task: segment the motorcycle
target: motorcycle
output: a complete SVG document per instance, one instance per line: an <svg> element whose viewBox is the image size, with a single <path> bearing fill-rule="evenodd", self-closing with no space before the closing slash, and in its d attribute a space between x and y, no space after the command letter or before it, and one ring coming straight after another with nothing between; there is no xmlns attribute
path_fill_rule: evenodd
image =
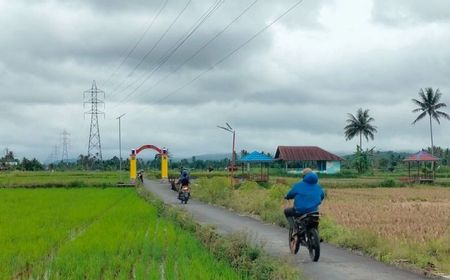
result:
<svg viewBox="0 0 450 280"><path fill-rule="evenodd" d="M313 262L318 262L320 255L320 239L318 229L319 222L320 216L319 212L312 212L294 218L294 227L289 229L289 244L290 250L292 254L297 254L301 245L307 248L309 252L310 257Z"/></svg>
<svg viewBox="0 0 450 280"><path fill-rule="evenodd" d="M138 178L141 183L142 185L144 181L143 177L143 173L141 172L138 173Z"/></svg>
<svg viewBox="0 0 450 280"><path fill-rule="evenodd" d="M171 190L176 191L178 191L176 184L176 182L174 178L169 178L169 181Z"/></svg>
<svg viewBox="0 0 450 280"><path fill-rule="evenodd" d="M181 186L181 189L179 193L178 198L181 202L182 203L186 204L190 197L190 189L188 185L183 185L185 186Z"/></svg>

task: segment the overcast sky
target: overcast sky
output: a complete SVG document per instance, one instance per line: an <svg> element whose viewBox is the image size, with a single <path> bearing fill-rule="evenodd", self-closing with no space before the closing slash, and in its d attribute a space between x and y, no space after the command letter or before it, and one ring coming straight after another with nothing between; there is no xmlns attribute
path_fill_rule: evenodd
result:
<svg viewBox="0 0 450 280"><path fill-rule="evenodd" d="M122 119L122 144L124 156L144 143L166 148L176 157L231 151L231 134L215 127L229 122L236 130L236 150L262 150L274 154L278 145L316 145L335 153L352 152L359 139L345 141L343 129L348 113L355 113L358 108L369 109L378 129L375 140L363 145L381 150L418 150L430 145L428 121L424 120L413 126L412 101L421 87L439 88L443 94L442 101L450 105L450 0L347 0L331 1L305 0L265 30L261 31L298 1L164 0L146 1L96 0L12 1L0 0L0 148L13 150L18 157L35 157L45 161L57 144L61 150L61 134L65 128L70 134L69 158L88 153L90 115L83 116L90 106L83 107L83 92L91 87L93 79L106 94L104 111L106 117L98 116L104 159L118 154L118 116L127 113ZM444 121L435 128L435 145L450 147L450 122Z"/></svg>

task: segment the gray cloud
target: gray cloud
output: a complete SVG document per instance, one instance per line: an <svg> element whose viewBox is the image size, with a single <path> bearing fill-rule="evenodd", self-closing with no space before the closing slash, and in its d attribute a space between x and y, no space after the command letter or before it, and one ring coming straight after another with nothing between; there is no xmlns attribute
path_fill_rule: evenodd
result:
<svg viewBox="0 0 450 280"><path fill-rule="evenodd" d="M450 2L445 0L431 0L427 1L417 0L403 0L391 1L375 0L372 13L375 21L390 25L407 25L414 24L433 23L443 21L450 21Z"/></svg>
<svg viewBox="0 0 450 280"><path fill-rule="evenodd" d="M161 59L215 1L193 1L178 22L132 76L128 75L161 35L186 2L170 1L141 43L112 78L107 80L148 25L162 1L6 1L0 2L0 99L0 148L9 147L22 156L35 156L45 160L54 145L59 143L61 130L66 129L71 133L71 158L86 152L90 121L83 118L83 91L89 88L93 79L106 91L106 119L99 119L105 157L117 154L117 115L126 112L123 122L123 149L131 149L146 143L169 147L175 156L229 151L231 138L215 127L228 121L238 130L238 149L274 151L277 145L318 145L333 151L352 151L356 143L344 139L342 131L347 113L354 113L360 107L370 109L380 130L371 144L381 149L418 149L429 144L427 123L410 124L414 117L410 101L422 87L441 87L444 102L450 103L450 49L445 47L450 43L450 25L447 1L359 1L350 2L332 1L305 1L290 14L210 71L205 72L280 14L296 1L259 2L211 44L175 73L175 69L253 1L226 1L158 71L151 73ZM450 124L443 122L436 130L436 144L446 146L450 139L445 132ZM149 80L133 93L142 80L151 76Z"/></svg>

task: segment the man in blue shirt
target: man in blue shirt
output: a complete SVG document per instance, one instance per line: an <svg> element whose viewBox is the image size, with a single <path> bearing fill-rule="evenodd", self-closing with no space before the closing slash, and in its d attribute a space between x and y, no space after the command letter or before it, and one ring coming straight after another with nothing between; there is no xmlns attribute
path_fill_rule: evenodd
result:
<svg viewBox="0 0 450 280"><path fill-rule="evenodd" d="M288 193L286 194L285 199L294 199L294 207L284 209L284 213L289 223L290 228L292 228L294 224L293 217L302 215L307 213L316 212L319 210L319 206L324 198L324 193L322 187L318 183L318 177L311 169L307 168L302 171L303 180L296 183L292 187Z"/></svg>

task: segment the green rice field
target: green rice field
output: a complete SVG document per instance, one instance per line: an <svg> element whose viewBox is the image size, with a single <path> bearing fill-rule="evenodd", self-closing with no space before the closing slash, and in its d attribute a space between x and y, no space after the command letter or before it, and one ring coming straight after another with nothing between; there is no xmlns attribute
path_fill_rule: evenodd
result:
<svg viewBox="0 0 450 280"><path fill-rule="evenodd" d="M116 184L120 180L127 182L129 177L128 173L124 172L120 175L116 172L100 172L92 171L88 172L84 171L68 171L64 172L58 171L54 172L46 171L14 171L10 172L0 172L0 188L3 187L66 187L64 186L72 187L97 186L111 186Z"/></svg>
<svg viewBox="0 0 450 280"><path fill-rule="evenodd" d="M183 230L169 219L158 216L157 209L140 198L134 189L98 188L37 188L33 189L13 188L2 188L0 194L0 279L246 279L246 275L238 274L227 262L219 261L189 232Z"/></svg>

